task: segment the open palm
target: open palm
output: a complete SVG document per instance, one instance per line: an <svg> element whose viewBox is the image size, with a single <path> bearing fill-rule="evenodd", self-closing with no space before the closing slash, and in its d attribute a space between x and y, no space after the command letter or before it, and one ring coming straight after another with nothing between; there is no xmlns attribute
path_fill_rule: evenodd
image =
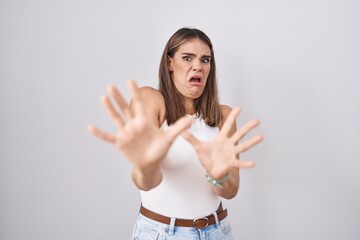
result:
<svg viewBox="0 0 360 240"><path fill-rule="evenodd" d="M240 111L240 108L234 108L230 113L218 135L213 139L209 141L200 141L188 131L181 135L193 145L198 155L200 161L207 173L215 179L220 179L229 173L232 168L251 168L256 164L251 161L243 161L238 159L237 156L259 143L264 138L260 135L257 135L241 143L238 142L250 131L254 128L259 125L259 121L256 119L250 121L243 125L239 130L232 134L231 133L232 126L233 126Z"/></svg>
<svg viewBox="0 0 360 240"><path fill-rule="evenodd" d="M102 99L103 105L117 127L118 132L116 135L107 133L92 125L88 126L88 130L95 136L114 145L134 166L141 170L145 170L148 168L157 167L166 154L170 146L177 136L183 131L188 128L191 123L191 119L187 117L183 117L165 131L160 129L147 118L144 105L144 101L139 93L139 89L134 81L130 81L129 86L132 96L132 107L131 112L129 106L124 99L119 91L113 86L109 87L109 92L112 97L121 110L120 112L116 111L108 96L104 96Z"/></svg>

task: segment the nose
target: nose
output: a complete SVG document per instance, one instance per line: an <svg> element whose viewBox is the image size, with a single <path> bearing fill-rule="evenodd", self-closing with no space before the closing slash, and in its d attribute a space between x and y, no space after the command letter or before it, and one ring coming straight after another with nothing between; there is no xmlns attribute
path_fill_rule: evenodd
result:
<svg viewBox="0 0 360 240"><path fill-rule="evenodd" d="M200 60L195 60L193 63L193 68L192 66L193 70L193 71L197 72L201 72L202 71L202 67L201 62Z"/></svg>

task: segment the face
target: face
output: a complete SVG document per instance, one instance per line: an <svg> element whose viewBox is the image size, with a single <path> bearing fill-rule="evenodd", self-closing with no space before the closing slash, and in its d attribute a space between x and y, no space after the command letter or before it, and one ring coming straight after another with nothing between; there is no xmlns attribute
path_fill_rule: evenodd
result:
<svg viewBox="0 0 360 240"><path fill-rule="evenodd" d="M175 85L177 89L182 95L184 97L186 106L192 105L193 101L201 96L205 86L210 71L211 65L210 67L211 52L210 48L206 43L201 40L196 38L188 40L182 44L172 58L169 58L169 66L171 74L171 78Z"/></svg>

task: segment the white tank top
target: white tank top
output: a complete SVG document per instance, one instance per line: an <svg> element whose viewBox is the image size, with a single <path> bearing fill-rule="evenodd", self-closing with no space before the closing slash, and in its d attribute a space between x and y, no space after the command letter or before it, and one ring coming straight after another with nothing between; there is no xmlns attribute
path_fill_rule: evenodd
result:
<svg viewBox="0 0 360 240"><path fill-rule="evenodd" d="M157 213L170 217L189 219L199 218L210 214L216 211L220 203L220 198L213 192L211 184L206 181L204 169L199 161L194 147L182 137L178 136L172 145L162 163L163 178L161 183L156 187L148 191L140 191L143 206ZM191 133L200 140L209 140L215 137L219 131L218 127L211 127L205 124L204 120L193 116L195 120L190 129ZM164 130L168 127L165 119L161 128Z"/></svg>

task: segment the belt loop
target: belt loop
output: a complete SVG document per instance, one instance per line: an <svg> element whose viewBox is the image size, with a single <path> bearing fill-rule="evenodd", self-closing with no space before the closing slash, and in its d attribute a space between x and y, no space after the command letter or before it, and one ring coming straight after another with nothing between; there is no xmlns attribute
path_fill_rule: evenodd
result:
<svg viewBox="0 0 360 240"><path fill-rule="evenodd" d="M219 226L219 222L217 212L213 212L212 215L214 216L216 224L216 228L220 227Z"/></svg>
<svg viewBox="0 0 360 240"><path fill-rule="evenodd" d="M168 234L171 236L174 235L174 231L175 227L176 218L173 217L172 216L170 221Z"/></svg>

